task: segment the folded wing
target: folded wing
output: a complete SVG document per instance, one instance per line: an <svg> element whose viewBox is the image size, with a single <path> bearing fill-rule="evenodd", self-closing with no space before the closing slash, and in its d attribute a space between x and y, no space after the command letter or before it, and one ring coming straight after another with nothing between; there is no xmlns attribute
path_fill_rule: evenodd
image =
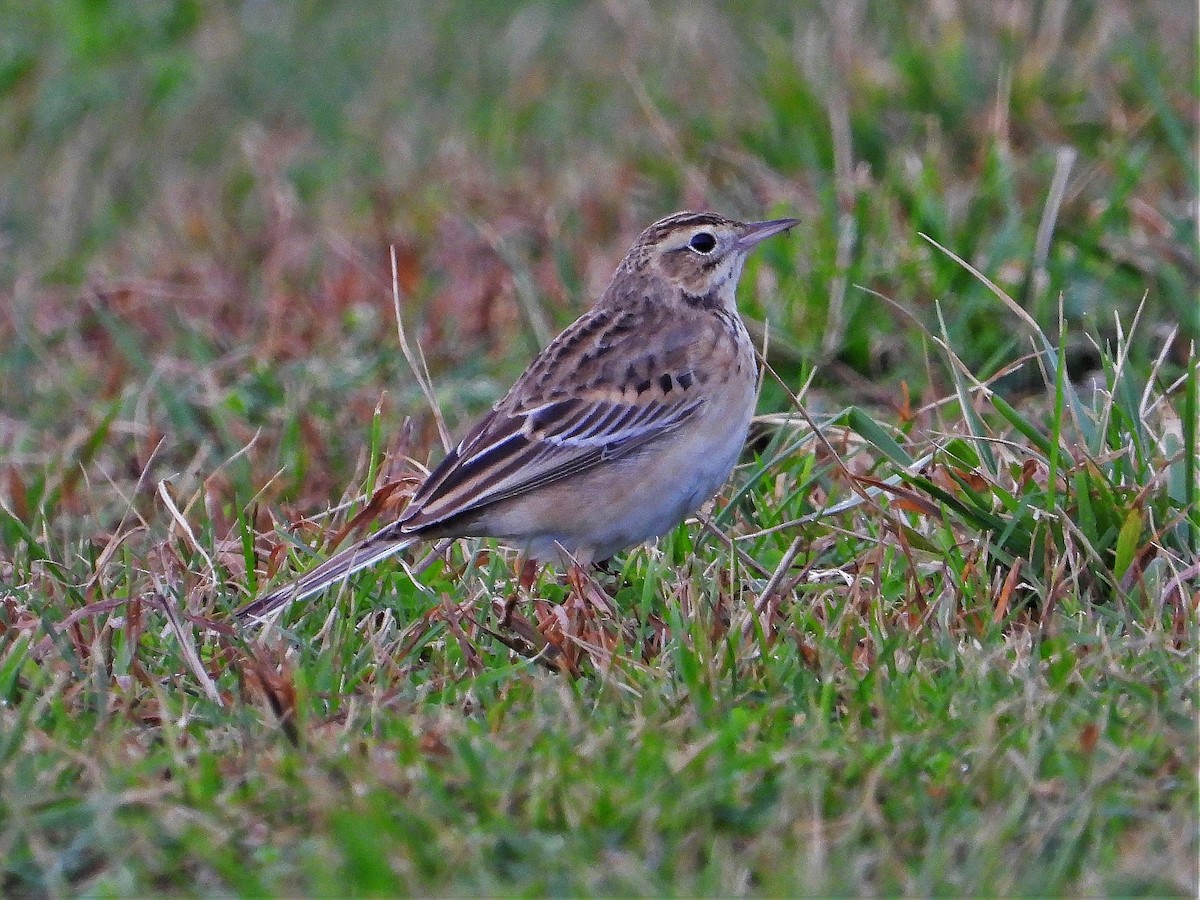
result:
<svg viewBox="0 0 1200 900"><path fill-rule="evenodd" d="M564 399L521 410L507 410L503 404L492 412L444 459L415 496L400 525L408 533L428 529L486 507L535 490L634 451L685 423L700 406L700 399L677 390L675 397L632 397L627 400L612 391L598 396Z"/></svg>

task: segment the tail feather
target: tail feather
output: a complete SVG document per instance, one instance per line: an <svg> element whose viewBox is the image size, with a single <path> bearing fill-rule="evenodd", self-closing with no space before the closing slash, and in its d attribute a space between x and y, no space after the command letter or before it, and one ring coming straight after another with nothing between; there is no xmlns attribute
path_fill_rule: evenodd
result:
<svg viewBox="0 0 1200 900"><path fill-rule="evenodd" d="M347 578L351 575L405 549L419 539L408 534L398 538L389 537L385 530L337 554L297 580L282 586L252 601L236 612L237 619L261 619L290 603L306 599Z"/></svg>

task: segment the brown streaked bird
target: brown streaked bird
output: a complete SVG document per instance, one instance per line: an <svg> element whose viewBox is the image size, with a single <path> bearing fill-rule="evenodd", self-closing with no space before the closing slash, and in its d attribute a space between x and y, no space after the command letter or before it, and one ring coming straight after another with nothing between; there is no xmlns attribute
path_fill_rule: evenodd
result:
<svg viewBox="0 0 1200 900"><path fill-rule="evenodd" d="M712 213L680 212L654 223L640 235L595 305L546 347L511 388L430 474L398 519L295 581L261 596L238 611L239 618L261 618L293 601L303 600L420 540L490 536L517 547L529 560L560 558L585 566L664 534L712 497L726 481L741 452L754 407L757 370L753 345L736 308L735 291L747 255L757 244L796 225L795 219L742 223Z"/></svg>

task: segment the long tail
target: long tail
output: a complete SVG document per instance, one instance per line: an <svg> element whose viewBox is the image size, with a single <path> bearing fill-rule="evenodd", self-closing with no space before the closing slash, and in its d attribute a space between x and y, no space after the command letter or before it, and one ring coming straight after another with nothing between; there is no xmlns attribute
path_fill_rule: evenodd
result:
<svg viewBox="0 0 1200 900"><path fill-rule="evenodd" d="M262 619L271 613L293 602L304 600L345 579L352 574L403 550L420 539L410 535L393 536L392 529L386 529L337 554L297 580L282 586L252 601L236 612L236 617L243 620Z"/></svg>

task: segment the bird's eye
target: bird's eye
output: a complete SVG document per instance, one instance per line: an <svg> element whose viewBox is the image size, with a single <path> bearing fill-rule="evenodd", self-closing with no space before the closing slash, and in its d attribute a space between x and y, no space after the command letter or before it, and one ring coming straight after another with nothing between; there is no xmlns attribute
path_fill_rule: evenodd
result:
<svg viewBox="0 0 1200 900"><path fill-rule="evenodd" d="M712 252L715 248L717 243L714 235L708 232L699 232L690 239L689 247L696 252L706 255Z"/></svg>

